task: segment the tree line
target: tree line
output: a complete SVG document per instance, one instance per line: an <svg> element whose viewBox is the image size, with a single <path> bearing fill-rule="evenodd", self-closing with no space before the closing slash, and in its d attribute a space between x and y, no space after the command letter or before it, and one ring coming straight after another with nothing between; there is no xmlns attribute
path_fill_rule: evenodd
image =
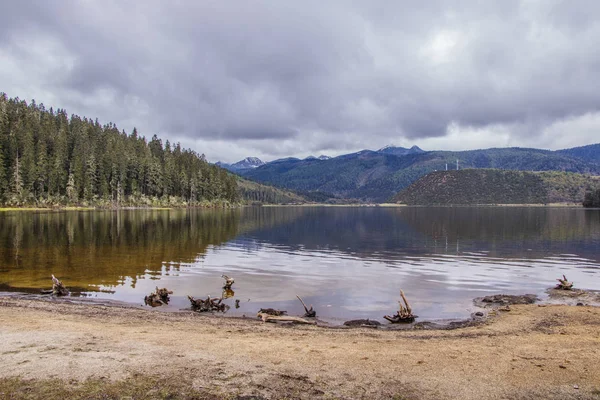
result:
<svg viewBox="0 0 600 400"><path fill-rule="evenodd" d="M164 144L155 134L149 142L134 129L129 135L112 123L101 125L98 121L75 115L68 116L64 109L47 109L33 100L28 104L18 98L8 98L5 93L0 93L0 204L12 206L35 205L40 206L67 205L122 206L195 205L238 201L236 178L226 171L207 162L204 156L190 149L183 149L179 143L172 144L167 140Z"/></svg>

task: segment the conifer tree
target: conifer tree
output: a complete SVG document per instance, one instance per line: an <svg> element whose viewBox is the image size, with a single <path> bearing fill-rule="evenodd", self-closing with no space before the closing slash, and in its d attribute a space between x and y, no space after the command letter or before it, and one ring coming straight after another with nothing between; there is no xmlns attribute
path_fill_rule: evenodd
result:
<svg viewBox="0 0 600 400"><path fill-rule="evenodd" d="M0 203L5 202L16 205L50 201L55 204L77 204L82 199L91 204L134 204L139 200L146 204L144 196L159 199L166 202L187 202L193 204L203 200L236 202L237 198L237 181L234 176L207 162L204 156L188 149L183 149L179 143L174 146L168 141L164 143L155 134L149 142L134 128L130 136L111 123L102 126L98 121L75 115L69 116L64 109L48 109L34 101L29 104L17 98L11 99L0 92Z"/></svg>

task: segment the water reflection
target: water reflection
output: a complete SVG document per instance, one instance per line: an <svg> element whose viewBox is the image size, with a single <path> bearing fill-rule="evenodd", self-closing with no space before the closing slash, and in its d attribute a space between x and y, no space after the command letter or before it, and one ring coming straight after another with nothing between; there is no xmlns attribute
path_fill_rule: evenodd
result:
<svg viewBox="0 0 600 400"><path fill-rule="evenodd" d="M450 318L467 316L472 309L471 299L486 292L539 293L553 284L556 277L564 273L580 287L600 289L600 211L562 208L449 208L266 207L231 210L201 210L11 213L0 213L0 286L32 290L49 286L49 278L52 273L84 294L138 303L158 285L174 291L168 306L160 309L176 310L189 307L188 295L199 297L224 297L231 308L228 314L251 315L260 307L285 308L292 314L304 314L303 308L295 296L300 294L324 319L365 318L378 319L395 310L400 288L405 290L416 313L423 318ZM222 293L223 273L236 278L233 290Z"/></svg>
<svg viewBox="0 0 600 400"><path fill-rule="evenodd" d="M90 285L115 285L121 283L125 277L131 277L133 286L138 276L147 272L156 276L171 273L179 264L196 262L206 251L209 246L221 244L233 238L240 232L239 221L239 210L229 210L214 212L199 210L171 210L167 211L103 211L81 212L44 212L40 213L18 212L0 214L0 282L21 287L41 287L48 284L48 277L53 273L69 280L72 286L86 287Z"/></svg>

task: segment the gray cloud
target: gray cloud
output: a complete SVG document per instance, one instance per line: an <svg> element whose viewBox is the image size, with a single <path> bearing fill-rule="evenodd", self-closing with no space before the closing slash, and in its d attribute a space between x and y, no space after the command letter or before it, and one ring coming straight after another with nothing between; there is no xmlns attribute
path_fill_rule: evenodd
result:
<svg viewBox="0 0 600 400"><path fill-rule="evenodd" d="M267 157L327 152L333 153L394 142L399 145L428 144L445 148L464 137L462 146L527 145L539 138L538 146L551 148L558 144L556 127L593 130L599 113L600 93L596 83L600 69L600 5L593 1L514 1L492 2L466 1L430 1L418 6L413 2L287 2L151 1L141 2L104 1L30 0L5 4L0 19L0 81L0 89L12 96L31 97L57 107L115 123L130 130L135 124L145 135L159 134L188 143L211 158L233 159L252 154ZM484 140L470 140L475 133L486 135ZM577 146L577 131L569 143ZM579 141L589 140L587 132Z"/></svg>

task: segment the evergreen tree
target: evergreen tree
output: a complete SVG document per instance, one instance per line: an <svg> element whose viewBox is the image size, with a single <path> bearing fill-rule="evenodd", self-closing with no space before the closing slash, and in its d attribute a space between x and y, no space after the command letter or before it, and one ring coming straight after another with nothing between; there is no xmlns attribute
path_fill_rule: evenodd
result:
<svg viewBox="0 0 600 400"><path fill-rule="evenodd" d="M77 204L83 199L90 204L103 204L126 205L147 204L148 196L170 204L187 202L193 205L201 200L234 202L238 199L236 178L229 173L208 163L204 156L188 149L183 149L179 143L174 146L168 141L164 143L155 134L148 143L135 127L129 136L111 123L102 126L98 121L75 115L68 116L65 110L46 109L43 104L37 104L34 100L29 104L17 98L11 99L0 92L0 203L7 203L16 205L50 201L54 204Z"/></svg>
<svg viewBox="0 0 600 400"><path fill-rule="evenodd" d="M70 204L77 204L78 200L78 196L77 189L75 183L75 177L73 173L69 173L68 180L66 188L66 193L68 200Z"/></svg>

